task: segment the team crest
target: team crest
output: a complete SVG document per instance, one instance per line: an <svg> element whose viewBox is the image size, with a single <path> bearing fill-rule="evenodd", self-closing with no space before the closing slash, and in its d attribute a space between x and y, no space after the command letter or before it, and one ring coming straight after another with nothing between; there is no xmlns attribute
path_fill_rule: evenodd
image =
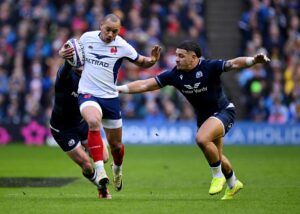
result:
<svg viewBox="0 0 300 214"><path fill-rule="evenodd" d="M198 71L196 74L196 78L201 78L203 75L202 71Z"/></svg>
<svg viewBox="0 0 300 214"><path fill-rule="evenodd" d="M75 140L74 139L70 139L72 140L69 140L68 144L69 146L73 146L75 144Z"/></svg>
<svg viewBox="0 0 300 214"><path fill-rule="evenodd" d="M113 46L110 50L111 53L116 54L117 52L117 47L115 46Z"/></svg>
<svg viewBox="0 0 300 214"><path fill-rule="evenodd" d="M183 79L183 75L181 75L179 76L181 80Z"/></svg>

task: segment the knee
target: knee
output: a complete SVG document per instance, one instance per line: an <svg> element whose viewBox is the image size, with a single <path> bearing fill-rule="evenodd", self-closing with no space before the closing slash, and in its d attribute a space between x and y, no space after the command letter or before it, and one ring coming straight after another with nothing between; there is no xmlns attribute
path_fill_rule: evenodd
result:
<svg viewBox="0 0 300 214"><path fill-rule="evenodd" d="M209 141L210 140L206 137L201 135L200 136L196 136L196 144L202 149L204 149Z"/></svg>
<svg viewBox="0 0 300 214"><path fill-rule="evenodd" d="M111 151L120 151L122 149L123 145L121 141L111 141L110 144Z"/></svg>
<svg viewBox="0 0 300 214"><path fill-rule="evenodd" d="M89 129L94 130L96 130L100 128L100 122L101 122L99 117L90 117L88 118L87 118L86 122L88 123Z"/></svg>

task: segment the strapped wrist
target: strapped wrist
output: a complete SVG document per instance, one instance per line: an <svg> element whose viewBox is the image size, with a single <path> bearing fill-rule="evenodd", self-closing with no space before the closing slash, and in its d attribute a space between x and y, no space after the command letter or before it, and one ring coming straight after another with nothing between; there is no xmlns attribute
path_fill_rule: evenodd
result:
<svg viewBox="0 0 300 214"><path fill-rule="evenodd" d="M247 66L251 66L255 64L254 61L254 57L246 57L246 61L245 62Z"/></svg>
<svg viewBox="0 0 300 214"><path fill-rule="evenodd" d="M128 93L129 91L129 87L126 85L119 85L121 86L117 86L117 90L122 93Z"/></svg>

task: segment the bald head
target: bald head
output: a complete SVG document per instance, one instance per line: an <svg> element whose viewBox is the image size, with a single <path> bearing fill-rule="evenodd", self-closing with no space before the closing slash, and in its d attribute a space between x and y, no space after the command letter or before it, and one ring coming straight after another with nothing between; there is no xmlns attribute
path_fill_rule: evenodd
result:
<svg viewBox="0 0 300 214"><path fill-rule="evenodd" d="M119 17L114 14L108 14L108 15L104 17L103 21L100 26L101 33L100 36L101 40L105 42L105 43L109 43L113 41L115 39L119 32L121 27L121 21Z"/></svg>
<svg viewBox="0 0 300 214"><path fill-rule="evenodd" d="M105 22L109 20L113 22L119 22L120 24L121 21L119 17L117 15L113 14L109 14L105 16L103 20L103 22Z"/></svg>

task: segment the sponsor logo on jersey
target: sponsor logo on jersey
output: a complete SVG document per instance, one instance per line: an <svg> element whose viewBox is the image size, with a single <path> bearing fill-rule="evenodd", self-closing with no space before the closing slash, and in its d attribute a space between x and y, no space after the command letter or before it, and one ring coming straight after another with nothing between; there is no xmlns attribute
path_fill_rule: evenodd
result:
<svg viewBox="0 0 300 214"><path fill-rule="evenodd" d="M192 90L193 89L197 89L201 83L202 82L197 82L199 83L195 83L194 86L188 85L184 85L184 87L186 87L188 89Z"/></svg>
<svg viewBox="0 0 300 214"><path fill-rule="evenodd" d="M72 146L75 145L75 141L76 140L72 139L68 141L68 146Z"/></svg>
<svg viewBox="0 0 300 214"><path fill-rule="evenodd" d="M197 73L196 71L196 78L201 78L203 75L202 71L198 71Z"/></svg>
<svg viewBox="0 0 300 214"><path fill-rule="evenodd" d="M199 83L195 83L194 86L189 85L185 85L183 86L189 90L182 90L182 93L187 94L200 93L206 91L207 91L207 87L205 87L199 88L200 84L200 81Z"/></svg>
<svg viewBox="0 0 300 214"><path fill-rule="evenodd" d="M92 64L104 67L109 67L109 63L102 61L101 60L101 59L106 58L110 58L110 56L96 54L94 53L89 53L94 56L95 56L96 59L93 59L86 57L86 61Z"/></svg>

